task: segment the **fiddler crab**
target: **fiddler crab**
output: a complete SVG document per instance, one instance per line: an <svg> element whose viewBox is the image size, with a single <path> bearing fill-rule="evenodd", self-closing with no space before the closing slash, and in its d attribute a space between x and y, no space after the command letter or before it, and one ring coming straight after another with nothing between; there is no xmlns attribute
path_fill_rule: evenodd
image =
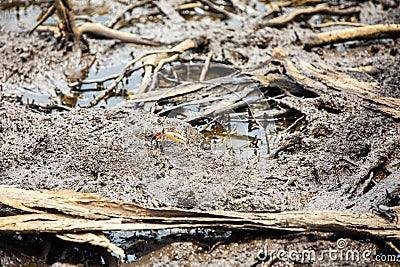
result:
<svg viewBox="0 0 400 267"><path fill-rule="evenodd" d="M181 144L185 144L187 143L187 139L184 137L183 137L181 133L177 131L175 127L171 127L173 128L164 128L159 132L153 135L151 142L155 141L157 145L160 139L161 140L162 148L164 147L165 138Z"/></svg>

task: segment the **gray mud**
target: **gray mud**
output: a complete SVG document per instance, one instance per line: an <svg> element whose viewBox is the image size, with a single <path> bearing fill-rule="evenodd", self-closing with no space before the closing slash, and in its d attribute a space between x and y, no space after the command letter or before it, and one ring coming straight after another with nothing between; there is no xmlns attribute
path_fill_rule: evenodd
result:
<svg viewBox="0 0 400 267"><path fill-rule="evenodd" d="M372 207L382 204L398 205L389 197L400 192L400 122L370 108L370 103L346 92L324 91L317 97L287 96L281 102L306 116L298 130L287 134L279 142L280 151L271 159L263 156L240 160L228 151L211 151L202 136L190 125L175 119L167 119L143 110L137 110L123 103L114 108L102 103L103 108L84 109L76 107L69 111L46 113L26 106L27 99L35 99L36 103L45 104L54 101L61 104L57 90L70 94L71 71L67 68L81 57L76 50L58 49L56 40L50 35L44 33L28 35L24 32L2 29L0 37L0 169L0 184L14 185L27 189L73 190L77 192L92 192L114 199L142 204L147 207L177 207L190 209L252 211L315 210L341 210L370 213ZM318 61L347 70L349 75L360 80L378 82L377 95L400 98L400 40L381 40L360 42L355 45L341 45L316 49L310 52L305 51L297 37L306 38L313 32L299 23L294 23L282 29L263 28L256 30L258 16L250 17L244 22L206 18L179 24L166 18L161 31L154 27L158 22L147 23L136 31L153 39L170 43L186 39L207 36L207 49L214 52L213 60L230 65L242 71L251 71L272 66L271 56L275 47L284 48L288 58L305 60L311 63ZM272 233L234 233L223 242L210 242L200 237L171 235L161 240L153 237L127 239L118 243L139 260L134 264L155 266L174 265L255 266L266 263L257 259L257 253L268 245L269 249L297 249L313 248L320 252L335 246L340 235L316 233L308 235L291 235ZM143 46L123 44L115 41L90 39L90 46L97 59L99 71L114 67L127 58L133 49L135 56L149 49ZM377 1L363 1L360 23L400 23L399 6L388 8ZM14 247L0 245L0 263L12 265L34 264L44 261L41 252L33 253L17 242ZM179 145L167 142L163 149L150 140L161 128L175 126L188 140L188 145ZM345 237L349 248L395 254L380 240L371 240L358 237ZM207 54L200 50L193 53L186 51L181 60L204 60ZM311 266L341 266L342 262L325 260L319 263L309 262ZM348 70L359 66L374 66L373 71L368 74ZM111 16L123 9L121 5L113 3ZM54 252L48 264L64 260ZM85 63L77 67L77 75L87 72ZM351 266L368 265L372 262L345 262ZM129 85L133 91L137 86L135 82ZM79 259L64 262L81 263ZM256 6L265 6L258 1Z"/></svg>

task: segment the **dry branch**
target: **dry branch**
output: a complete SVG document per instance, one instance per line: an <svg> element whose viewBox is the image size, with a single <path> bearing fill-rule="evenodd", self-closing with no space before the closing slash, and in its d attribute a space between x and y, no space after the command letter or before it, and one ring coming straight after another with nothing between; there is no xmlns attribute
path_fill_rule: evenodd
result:
<svg viewBox="0 0 400 267"><path fill-rule="evenodd" d="M216 13L219 13L226 17L239 19L239 16L230 12L229 12L223 8L222 8L217 5L216 5L212 2L208 0L200 0L200 2L207 6L210 10Z"/></svg>
<svg viewBox="0 0 400 267"><path fill-rule="evenodd" d="M53 4L47 9L45 13L40 19L37 23L29 32L29 34L32 34L42 23L55 13L55 5Z"/></svg>
<svg viewBox="0 0 400 267"><path fill-rule="evenodd" d="M321 231L326 232L338 232L350 235L365 236L370 236L387 240L400 240L400 226L396 221L391 222L377 215L370 213L364 214L336 211L292 211L277 213L263 213L216 211L189 211L181 209L150 209L134 204L112 200L95 194L85 193L79 193L72 191L30 191L8 186L0 186L0 203L27 212L22 214L0 217L0 233L34 233L41 232L62 234L74 232L86 232L108 230L142 230L180 228L194 228L198 227L252 230L281 230L293 232Z"/></svg>
<svg viewBox="0 0 400 267"><path fill-rule="evenodd" d="M341 15L345 15L358 14L361 10L354 8L343 9L324 7L316 7L314 8L299 9L289 14L280 16L266 22L263 22L259 25L262 27L266 26L273 27L282 27L293 21L299 17L300 16L311 16L317 14L324 14Z"/></svg>
<svg viewBox="0 0 400 267"><path fill-rule="evenodd" d="M400 24L378 24L374 25L370 25L362 27L346 29L337 30L320 33L315 36L311 39L305 43L304 48L308 50L314 47L321 46L329 44L340 43L349 41L360 40L364 40L386 38L396 38L400 37Z"/></svg>
<svg viewBox="0 0 400 267"><path fill-rule="evenodd" d="M114 27L125 15L125 14L130 12L134 9L138 7L140 7L153 2L152 0L145 0L137 2L136 1L131 4L127 7L112 20L108 25L110 28L114 28Z"/></svg>
<svg viewBox="0 0 400 267"><path fill-rule="evenodd" d="M153 46L157 46L161 45L161 43L154 41L141 39L137 36L133 34L116 30L105 26L101 24L97 23L93 23L87 22L79 25L78 30L79 34L84 34L82 33L91 34L100 37L119 40L123 42L133 43L137 44Z"/></svg>
<svg viewBox="0 0 400 267"><path fill-rule="evenodd" d="M201 82L204 81L208 71L211 60L212 54L213 56L212 50L208 55L206 59L200 75L199 81Z"/></svg>
<svg viewBox="0 0 400 267"><path fill-rule="evenodd" d="M58 29L51 27L41 27L40 30L52 31L55 33L60 32L62 38L60 43L63 44L67 41L82 41L87 47L87 45L82 38L82 34L91 34L100 37L120 40L120 41L139 44L153 46L159 46L161 43L149 40L144 40L133 34L120 31L110 28L98 23L87 22L77 26L75 23L75 18L72 9L72 4L70 0L67 1L57 0L50 7L39 21L29 32L30 34L37 29L39 29L40 26L47 18L56 13L58 17ZM143 1L143 2L135 4L133 8L150 2L152 1Z"/></svg>
<svg viewBox="0 0 400 267"><path fill-rule="evenodd" d="M155 86L158 72L162 68L164 64L177 60L178 56L187 50L194 48L198 46L198 41L189 39L183 41L175 46L169 50L165 50L159 53L153 53L158 55L154 57L145 61L144 60L144 64L149 66L145 66L145 71L143 80L137 94L142 94L146 92L151 88Z"/></svg>

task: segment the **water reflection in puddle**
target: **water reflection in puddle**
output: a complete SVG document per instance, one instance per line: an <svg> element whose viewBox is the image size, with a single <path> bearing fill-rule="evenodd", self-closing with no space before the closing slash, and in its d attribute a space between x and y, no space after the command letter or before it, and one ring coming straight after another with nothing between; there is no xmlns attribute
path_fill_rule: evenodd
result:
<svg viewBox="0 0 400 267"><path fill-rule="evenodd" d="M163 70L158 76L158 89L165 90L160 93L160 101L155 102L153 107L154 113L171 118L177 118L188 122L206 137L207 144L212 151L230 151L240 158L247 158L266 154L276 147L278 139L278 132L287 128L291 124L292 120L296 120L300 114L295 114L291 110L283 109L275 104L268 94L267 89L256 83L244 74L227 65L214 63L210 64L207 74L203 82L199 82L204 63L191 63L172 66ZM162 92L166 93L173 88L199 83L204 84L204 88L196 92L181 96L173 97L166 100L162 99Z"/></svg>

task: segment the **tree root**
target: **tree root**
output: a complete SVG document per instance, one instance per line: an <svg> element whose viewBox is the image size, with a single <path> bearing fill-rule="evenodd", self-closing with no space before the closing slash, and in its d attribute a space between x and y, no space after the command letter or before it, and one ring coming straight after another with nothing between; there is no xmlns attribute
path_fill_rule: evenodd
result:
<svg viewBox="0 0 400 267"><path fill-rule="evenodd" d="M342 21L338 21L334 22L330 22L318 24L312 24L311 22L310 26L315 29L325 28L330 27L342 26L355 27L363 27L368 25L366 24L358 23Z"/></svg>
<svg viewBox="0 0 400 267"><path fill-rule="evenodd" d="M98 23L87 22L77 26L75 23L75 18L72 9L72 3L69 1L56 0L54 4L49 7L45 14L33 28L29 32L29 34L38 29L43 22L52 15L56 13L59 19L58 24L58 29L51 27L41 27L40 30L52 31L56 33L59 31L61 36L61 45L68 41L80 41L86 45L86 50L88 50L88 45L82 37L83 34L91 34L100 37L121 40L119 41L144 45L155 46L161 45L161 43L154 41L141 39L137 36L133 34L120 31L110 28ZM143 1L140 3L136 3L132 8L145 4L152 1Z"/></svg>
<svg viewBox="0 0 400 267"><path fill-rule="evenodd" d="M356 8L340 9L336 8L322 7L314 7L316 8L312 8L300 9L295 11L289 14L280 16L269 21L260 23L260 27L266 27L264 26L275 27L282 27L295 20L300 16L311 16L317 14L321 14L344 15L349 15L356 14L360 13L360 10Z"/></svg>
<svg viewBox="0 0 400 267"><path fill-rule="evenodd" d="M322 46L330 44L340 43L349 41L360 40L365 40L385 38L396 38L400 37L400 24L378 24L374 25L369 25L367 26L354 28L337 30L320 33L315 36L306 42L304 46L304 49L308 50L314 47Z"/></svg>
<svg viewBox="0 0 400 267"><path fill-rule="evenodd" d="M157 56L143 62L147 65L145 68L145 72L143 80L137 93L139 95L145 93L156 86L158 72L164 65L164 64L172 62L178 59L178 55L183 53L185 51L197 47L198 43L197 41L191 40L190 39L182 42L177 45L171 49L168 50L158 51L158 53L152 53L154 54L158 54Z"/></svg>

